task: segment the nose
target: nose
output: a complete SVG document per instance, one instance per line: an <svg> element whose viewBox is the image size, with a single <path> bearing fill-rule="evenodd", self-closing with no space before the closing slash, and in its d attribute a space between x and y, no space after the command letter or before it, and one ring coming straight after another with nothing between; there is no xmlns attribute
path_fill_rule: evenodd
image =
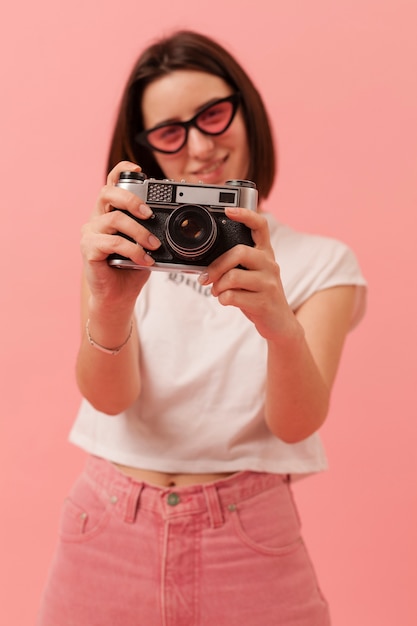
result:
<svg viewBox="0 0 417 626"><path fill-rule="evenodd" d="M197 158L204 158L212 153L214 146L214 138L201 132L198 128L190 128L188 134L187 147L189 156Z"/></svg>

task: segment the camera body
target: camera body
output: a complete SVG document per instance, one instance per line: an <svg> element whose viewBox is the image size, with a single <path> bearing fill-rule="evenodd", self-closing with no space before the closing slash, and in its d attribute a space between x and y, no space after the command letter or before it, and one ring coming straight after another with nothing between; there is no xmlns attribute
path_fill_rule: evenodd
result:
<svg viewBox="0 0 417 626"><path fill-rule="evenodd" d="M145 269L197 273L202 271L216 258L237 244L254 245L249 228L228 218L225 213L225 207L243 207L256 211L258 195L256 186L252 181L240 180L227 181L223 186L165 180L149 179L141 172L122 172L117 185L132 192L143 200L153 211L153 217L143 220L128 214L157 237L161 242L160 248L151 252L156 264ZM113 253L107 260L110 266L122 269L144 269L129 259Z"/></svg>

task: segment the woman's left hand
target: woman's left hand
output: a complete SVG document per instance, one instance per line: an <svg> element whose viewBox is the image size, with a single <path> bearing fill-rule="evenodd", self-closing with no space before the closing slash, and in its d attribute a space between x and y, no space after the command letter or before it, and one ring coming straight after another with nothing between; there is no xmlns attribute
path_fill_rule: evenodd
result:
<svg viewBox="0 0 417 626"><path fill-rule="evenodd" d="M224 211L229 218L245 225L251 229L254 246L240 245L235 246L217 258L200 277L200 282L205 285L212 284L212 293L223 306L237 306L255 325L259 333L266 339L277 339L294 328L295 318L287 302L281 282L280 271L270 241L269 230L266 218L260 213L245 208L228 208Z"/></svg>
<svg viewBox="0 0 417 626"><path fill-rule="evenodd" d="M331 388L335 377L345 337L352 318L355 295L355 286L344 285L319 291L304 302L297 311L293 312L286 299L277 262L271 245L267 221L262 214L239 208L236 213L226 208L227 215L232 219L243 223L251 229L255 247L237 245L217 258L200 277L201 284L212 284L212 293L222 305L239 307L267 341L268 347L265 419L272 433L289 444L304 440L321 426L327 415ZM239 269L238 265L248 269Z"/></svg>

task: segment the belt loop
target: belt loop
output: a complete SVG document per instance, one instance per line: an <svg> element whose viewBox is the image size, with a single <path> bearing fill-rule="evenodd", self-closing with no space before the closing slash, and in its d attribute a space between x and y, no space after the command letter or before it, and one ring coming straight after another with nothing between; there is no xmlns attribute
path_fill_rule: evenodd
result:
<svg viewBox="0 0 417 626"><path fill-rule="evenodd" d="M224 520L221 505L219 498L218 492L216 486L212 484L204 484L202 485L210 520L211 528L217 528L223 526Z"/></svg>
<svg viewBox="0 0 417 626"><path fill-rule="evenodd" d="M127 497L126 509L124 521L127 523L134 523L136 518L140 497L142 491L144 486L143 483L140 483L132 481L130 487Z"/></svg>

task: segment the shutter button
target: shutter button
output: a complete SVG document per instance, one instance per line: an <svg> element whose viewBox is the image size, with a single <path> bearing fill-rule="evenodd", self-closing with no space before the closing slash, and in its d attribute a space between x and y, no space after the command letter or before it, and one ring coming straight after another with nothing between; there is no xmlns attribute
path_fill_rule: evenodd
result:
<svg viewBox="0 0 417 626"><path fill-rule="evenodd" d="M180 502L180 497L177 493L173 492L167 496L167 501L168 505L173 506L175 506L179 504Z"/></svg>

